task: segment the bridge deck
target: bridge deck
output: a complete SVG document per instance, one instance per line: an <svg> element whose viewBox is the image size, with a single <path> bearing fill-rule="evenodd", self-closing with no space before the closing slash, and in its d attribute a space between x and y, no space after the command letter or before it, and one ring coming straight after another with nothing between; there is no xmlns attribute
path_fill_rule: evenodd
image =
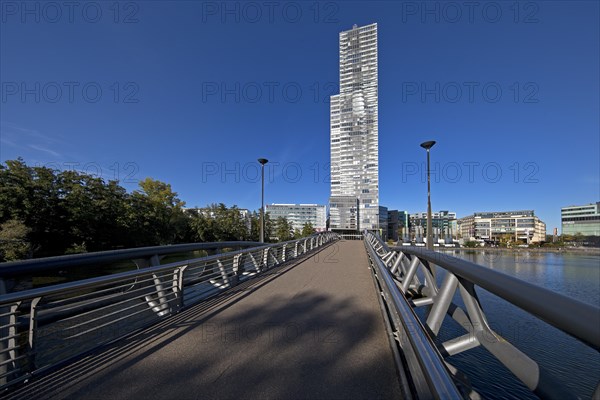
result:
<svg viewBox="0 0 600 400"><path fill-rule="evenodd" d="M191 308L154 326L127 338L25 386L11 395L22 397L129 399L200 398L400 398L400 389L381 313L368 266L365 249L361 241L341 241L333 244L301 262L275 269L258 278L236 287L218 298Z"/></svg>

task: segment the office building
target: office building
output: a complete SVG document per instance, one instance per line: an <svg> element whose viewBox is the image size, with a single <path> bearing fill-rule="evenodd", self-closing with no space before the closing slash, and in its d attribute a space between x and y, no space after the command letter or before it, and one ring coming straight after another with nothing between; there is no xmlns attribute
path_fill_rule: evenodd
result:
<svg viewBox="0 0 600 400"><path fill-rule="evenodd" d="M331 191L330 204L330 230L337 231L379 230L378 141L378 64L377 23L362 27L355 26L350 30L341 32L339 36L339 63L340 93L331 97L330 104Z"/></svg>
<svg viewBox="0 0 600 400"><path fill-rule="evenodd" d="M445 211L432 212L432 236L434 243L438 243L441 241L452 243L452 238L456 236L458 232L456 213L445 210ZM418 242L423 242L427 235L427 212L419 212L409 214L409 226L410 238Z"/></svg>
<svg viewBox="0 0 600 400"><path fill-rule="evenodd" d="M384 206L379 206L378 221L378 230L380 237L385 241L389 240L388 239L388 221L389 217L388 208Z"/></svg>
<svg viewBox="0 0 600 400"><path fill-rule="evenodd" d="M585 236L600 236L600 202L597 202L586 205L576 206L572 206L561 208L561 235L575 235L579 234Z"/></svg>
<svg viewBox="0 0 600 400"><path fill-rule="evenodd" d="M489 243L499 243L502 239L509 240L515 243L528 244L535 242L543 242L546 238L546 224L535 215L533 210L520 210L514 211L477 212L472 215L462 218L458 220L458 229L461 235L464 240L482 240Z"/></svg>
<svg viewBox="0 0 600 400"><path fill-rule="evenodd" d="M277 218L282 217L286 218L292 225L294 229L302 230L302 229L306 223L310 223L315 229L318 232L326 230L326 205L308 204L267 204L266 206L265 212L269 214L271 221L275 221Z"/></svg>

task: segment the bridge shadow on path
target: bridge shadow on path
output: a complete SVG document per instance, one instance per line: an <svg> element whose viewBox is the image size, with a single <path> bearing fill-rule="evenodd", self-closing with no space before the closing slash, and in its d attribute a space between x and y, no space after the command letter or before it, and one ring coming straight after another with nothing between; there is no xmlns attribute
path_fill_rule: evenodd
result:
<svg viewBox="0 0 600 400"><path fill-rule="evenodd" d="M380 311L376 303L372 282L360 282L360 287L352 287L355 279L344 260L328 265L313 255L301 261L279 267L205 302L192 307L155 325L103 348L32 382L9 395L14 398L158 399L171 398L187 399L224 398L308 398L319 399L380 398L401 397ZM364 299L368 287L373 299Z"/></svg>

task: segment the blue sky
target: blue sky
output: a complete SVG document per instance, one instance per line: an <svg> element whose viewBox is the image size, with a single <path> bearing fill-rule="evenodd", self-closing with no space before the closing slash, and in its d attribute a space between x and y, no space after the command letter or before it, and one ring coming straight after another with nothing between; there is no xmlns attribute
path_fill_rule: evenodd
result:
<svg viewBox="0 0 600 400"><path fill-rule="evenodd" d="M462 217L476 211L534 209L549 229L560 226L560 207L600 201L599 3L595 1L489 2L214 2L172 1L24 2L2 1L0 36L0 161L23 157L30 165L47 165L57 169L78 169L110 179L118 178L127 189L135 190L137 181L149 176L169 183L189 207L218 202L253 209L260 207L259 157L267 157L266 203L328 203L329 119L328 95L336 93L338 80L338 33L357 24L379 23L379 55L380 204L414 212L426 210L425 153L418 144L428 139L438 142L432 150L432 209L452 210Z"/></svg>

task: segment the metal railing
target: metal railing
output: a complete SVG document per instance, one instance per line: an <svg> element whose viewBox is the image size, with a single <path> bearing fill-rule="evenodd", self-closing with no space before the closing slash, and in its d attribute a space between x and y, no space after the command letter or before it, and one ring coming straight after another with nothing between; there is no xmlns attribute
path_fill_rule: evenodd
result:
<svg viewBox="0 0 600 400"><path fill-rule="evenodd" d="M83 265L88 265L126 260L133 260L148 259L155 256L163 256L171 254L191 252L201 250L215 250L229 248L237 249L235 248L255 247L263 245L263 243L257 242L250 242L231 241L227 242L195 243L168 245L104 251L60 256L0 263L0 277L9 277L27 274L33 272L39 272L59 268L80 267Z"/></svg>
<svg viewBox="0 0 600 400"><path fill-rule="evenodd" d="M347 233L343 234L339 234L339 237L344 240L362 240L363 238L362 234L350 234Z"/></svg>
<svg viewBox="0 0 600 400"><path fill-rule="evenodd" d="M488 323L477 294L476 287L484 289L574 337L596 350L600 349L600 308L590 304L584 303L471 262L434 251L403 247L389 247L373 234L365 233L365 243L369 251L385 268L381 275L393 277L390 291L401 293L401 298L409 302L412 308L428 306L426 321L411 326L418 326L430 335L430 341L436 342L441 330L445 328L444 321L446 314L456 321L467 333L461 336L436 344L440 353L448 357L482 345L486 349L534 393L543 398L576 398L554 376L492 329ZM436 267L445 271L441 286L436 283ZM462 299L465 310L453 302L456 292ZM600 384L596 389L595 396L600 395ZM447 365L454 374L453 366Z"/></svg>
<svg viewBox="0 0 600 400"><path fill-rule="evenodd" d="M179 311L183 308L200 302L274 267L308 253L337 239L337 235L328 232L293 241L255 247L160 265L157 251L161 254L182 251L171 246L152 249L121 251L115 260L152 255L145 268L109 275L0 295L0 389L4 388L47 370L70 359L163 319ZM218 247L244 247L242 242L220 243ZM93 260L94 254L90 253L79 260L83 263ZM72 266L78 265L72 258L66 258ZM99 254L101 258L109 255Z"/></svg>
<svg viewBox="0 0 600 400"><path fill-rule="evenodd" d="M382 306L387 325L393 336L390 337L395 354L395 361L399 364L400 380L404 398L422 398L455 399L465 397L454 381L450 372L432 340L428 337L421 323L404 295L398 290L393 275L382 260L371 242L371 233L365 233L364 240L376 285L382 297Z"/></svg>

